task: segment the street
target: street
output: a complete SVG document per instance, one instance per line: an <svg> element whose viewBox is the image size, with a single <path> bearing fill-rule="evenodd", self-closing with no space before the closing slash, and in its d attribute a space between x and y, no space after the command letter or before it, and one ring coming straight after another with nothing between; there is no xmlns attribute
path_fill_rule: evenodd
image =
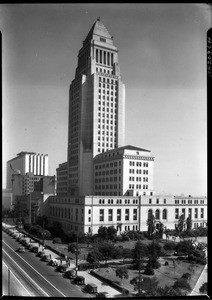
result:
<svg viewBox="0 0 212 300"><path fill-rule="evenodd" d="M21 293L22 296L26 295L50 297L89 297L91 296L82 292L80 287L76 285L72 285L68 279L65 279L61 273L55 271L53 267L49 266L33 253L26 249L26 253L20 253L16 252L16 251L20 244L14 239L10 236L3 232L3 251L2 255L4 264L4 269L2 283L4 293L8 294L8 268L11 270L10 275L10 294L17 296Z"/></svg>

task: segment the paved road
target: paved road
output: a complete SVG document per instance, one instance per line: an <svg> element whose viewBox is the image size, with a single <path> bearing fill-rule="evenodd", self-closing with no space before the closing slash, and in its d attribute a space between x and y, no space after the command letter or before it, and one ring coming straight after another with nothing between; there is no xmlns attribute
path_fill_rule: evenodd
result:
<svg viewBox="0 0 212 300"><path fill-rule="evenodd" d="M34 253L29 252L27 249L25 253L18 253L14 250L16 250L20 244L5 233L3 231L3 260L17 278L27 290L31 295L40 296L67 297L90 297L90 295L82 292L80 286L72 285L69 280L63 278L62 274L55 271L53 267L47 265L47 263L41 261L39 257L36 257ZM7 286L8 282L3 282L4 291L7 291Z"/></svg>

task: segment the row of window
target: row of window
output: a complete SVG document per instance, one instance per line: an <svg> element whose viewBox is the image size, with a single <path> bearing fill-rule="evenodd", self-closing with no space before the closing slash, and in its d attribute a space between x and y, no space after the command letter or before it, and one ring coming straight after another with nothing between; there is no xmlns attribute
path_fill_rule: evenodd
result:
<svg viewBox="0 0 212 300"><path fill-rule="evenodd" d="M129 165L132 166L142 166L142 162L139 162L129 161ZM148 167L148 162L143 162L143 167ZM138 153L139 155L139 152Z"/></svg>
<svg viewBox="0 0 212 300"><path fill-rule="evenodd" d="M154 199L150 198L149 200L149 204L152 204L152 200ZM156 204L159 204L159 198L156 198ZM166 204L166 199L163 199L163 204Z"/></svg>
<svg viewBox="0 0 212 300"><path fill-rule="evenodd" d="M194 218L196 218L196 220L199 216L199 210L198 208L194 208ZM175 219L179 219L180 215L179 208L176 208L175 211ZM204 208L200 208L200 218L204 218ZM192 208L188 208L188 217L192 218ZM181 215L184 215L184 218L186 218L186 209L184 208L182 208Z"/></svg>
<svg viewBox="0 0 212 300"><path fill-rule="evenodd" d="M105 221L105 211L104 209L100 209L99 212L99 220L100 222ZM124 215L124 219L125 221L129 221L130 217L130 209L125 209ZM117 209L116 220L117 221L121 221L122 219L122 213L121 209ZM113 209L108 209L108 221L114 221L113 218ZM136 221L137 221L138 216L138 212L137 209L133 209L133 220ZM91 217L87 217L89 218L87 219L91 221Z"/></svg>
<svg viewBox="0 0 212 300"><path fill-rule="evenodd" d="M148 189L148 185L143 185L143 188L142 187L142 185L129 184L129 189L135 189L136 188L137 189Z"/></svg>
<svg viewBox="0 0 212 300"><path fill-rule="evenodd" d="M155 216L153 213L153 211L154 210L150 209L148 211L148 219L153 215L154 215L156 220L160 220L160 216L161 214L159 209L158 208L155 212ZM162 219L167 220L168 216L167 209L163 209L162 214Z"/></svg>
<svg viewBox="0 0 212 300"><path fill-rule="evenodd" d="M204 204L204 200L200 200L200 201L197 199L193 200L189 199L187 201L184 199L182 199L181 202L181 204L187 204L185 203L189 204L193 204L191 203L198 204ZM175 200L175 204L180 204L180 200Z"/></svg>
<svg viewBox="0 0 212 300"><path fill-rule="evenodd" d="M114 203L119 204L129 204L133 203L134 204L138 204L138 199L116 199L117 200L113 199L107 199L108 200L106 203L106 199L100 199L99 200L99 204L116 204ZM123 202L121 201L123 200Z"/></svg>
<svg viewBox="0 0 212 300"><path fill-rule="evenodd" d="M101 178L97 178L95 179L95 183L100 183L103 182L101 183L108 182L115 182L120 181L121 183L121 177L120 176L118 177L111 177Z"/></svg>
<svg viewBox="0 0 212 300"><path fill-rule="evenodd" d="M118 84L118 81L113 79L107 78L107 81L105 77L100 77L99 75L99 81L105 82L113 84ZM101 69L98 71L102 72L102 69Z"/></svg>

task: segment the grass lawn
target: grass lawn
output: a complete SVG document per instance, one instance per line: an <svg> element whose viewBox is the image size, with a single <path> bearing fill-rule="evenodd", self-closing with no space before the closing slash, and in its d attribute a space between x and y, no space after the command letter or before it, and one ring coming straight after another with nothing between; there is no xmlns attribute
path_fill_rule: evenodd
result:
<svg viewBox="0 0 212 300"><path fill-rule="evenodd" d="M177 279L181 278L184 273L191 273L191 279L189 283L192 289L195 285L204 267L205 266L199 265L192 265L192 264L180 261L179 263L176 263L175 268L171 259L166 259L160 258L159 260L161 264L160 268L155 270L155 275L151 276L144 275L142 274L143 277L152 277L156 276L158 282L158 286L164 287L165 285L172 286ZM122 279L122 283L120 278L116 277L116 273L115 273L117 266L105 268L100 268L95 271L102 276L111 280L121 285L131 291L134 291L134 286L130 284L130 280L135 277L138 276L139 272L138 270L134 270L130 269L128 271L129 279ZM169 266L164 266L165 261L169 262Z"/></svg>

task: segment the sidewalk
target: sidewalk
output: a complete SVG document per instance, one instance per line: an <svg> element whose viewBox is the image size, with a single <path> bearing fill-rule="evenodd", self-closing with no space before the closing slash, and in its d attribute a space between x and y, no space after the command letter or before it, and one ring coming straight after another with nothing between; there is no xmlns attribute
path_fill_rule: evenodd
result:
<svg viewBox="0 0 212 300"><path fill-rule="evenodd" d="M200 276L193 289L190 295L192 296L196 295L201 296L199 295L203 295L199 290L199 289L202 285L203 283L208 282L208 272L207 274L208 265L206 264Z"/></svg>

